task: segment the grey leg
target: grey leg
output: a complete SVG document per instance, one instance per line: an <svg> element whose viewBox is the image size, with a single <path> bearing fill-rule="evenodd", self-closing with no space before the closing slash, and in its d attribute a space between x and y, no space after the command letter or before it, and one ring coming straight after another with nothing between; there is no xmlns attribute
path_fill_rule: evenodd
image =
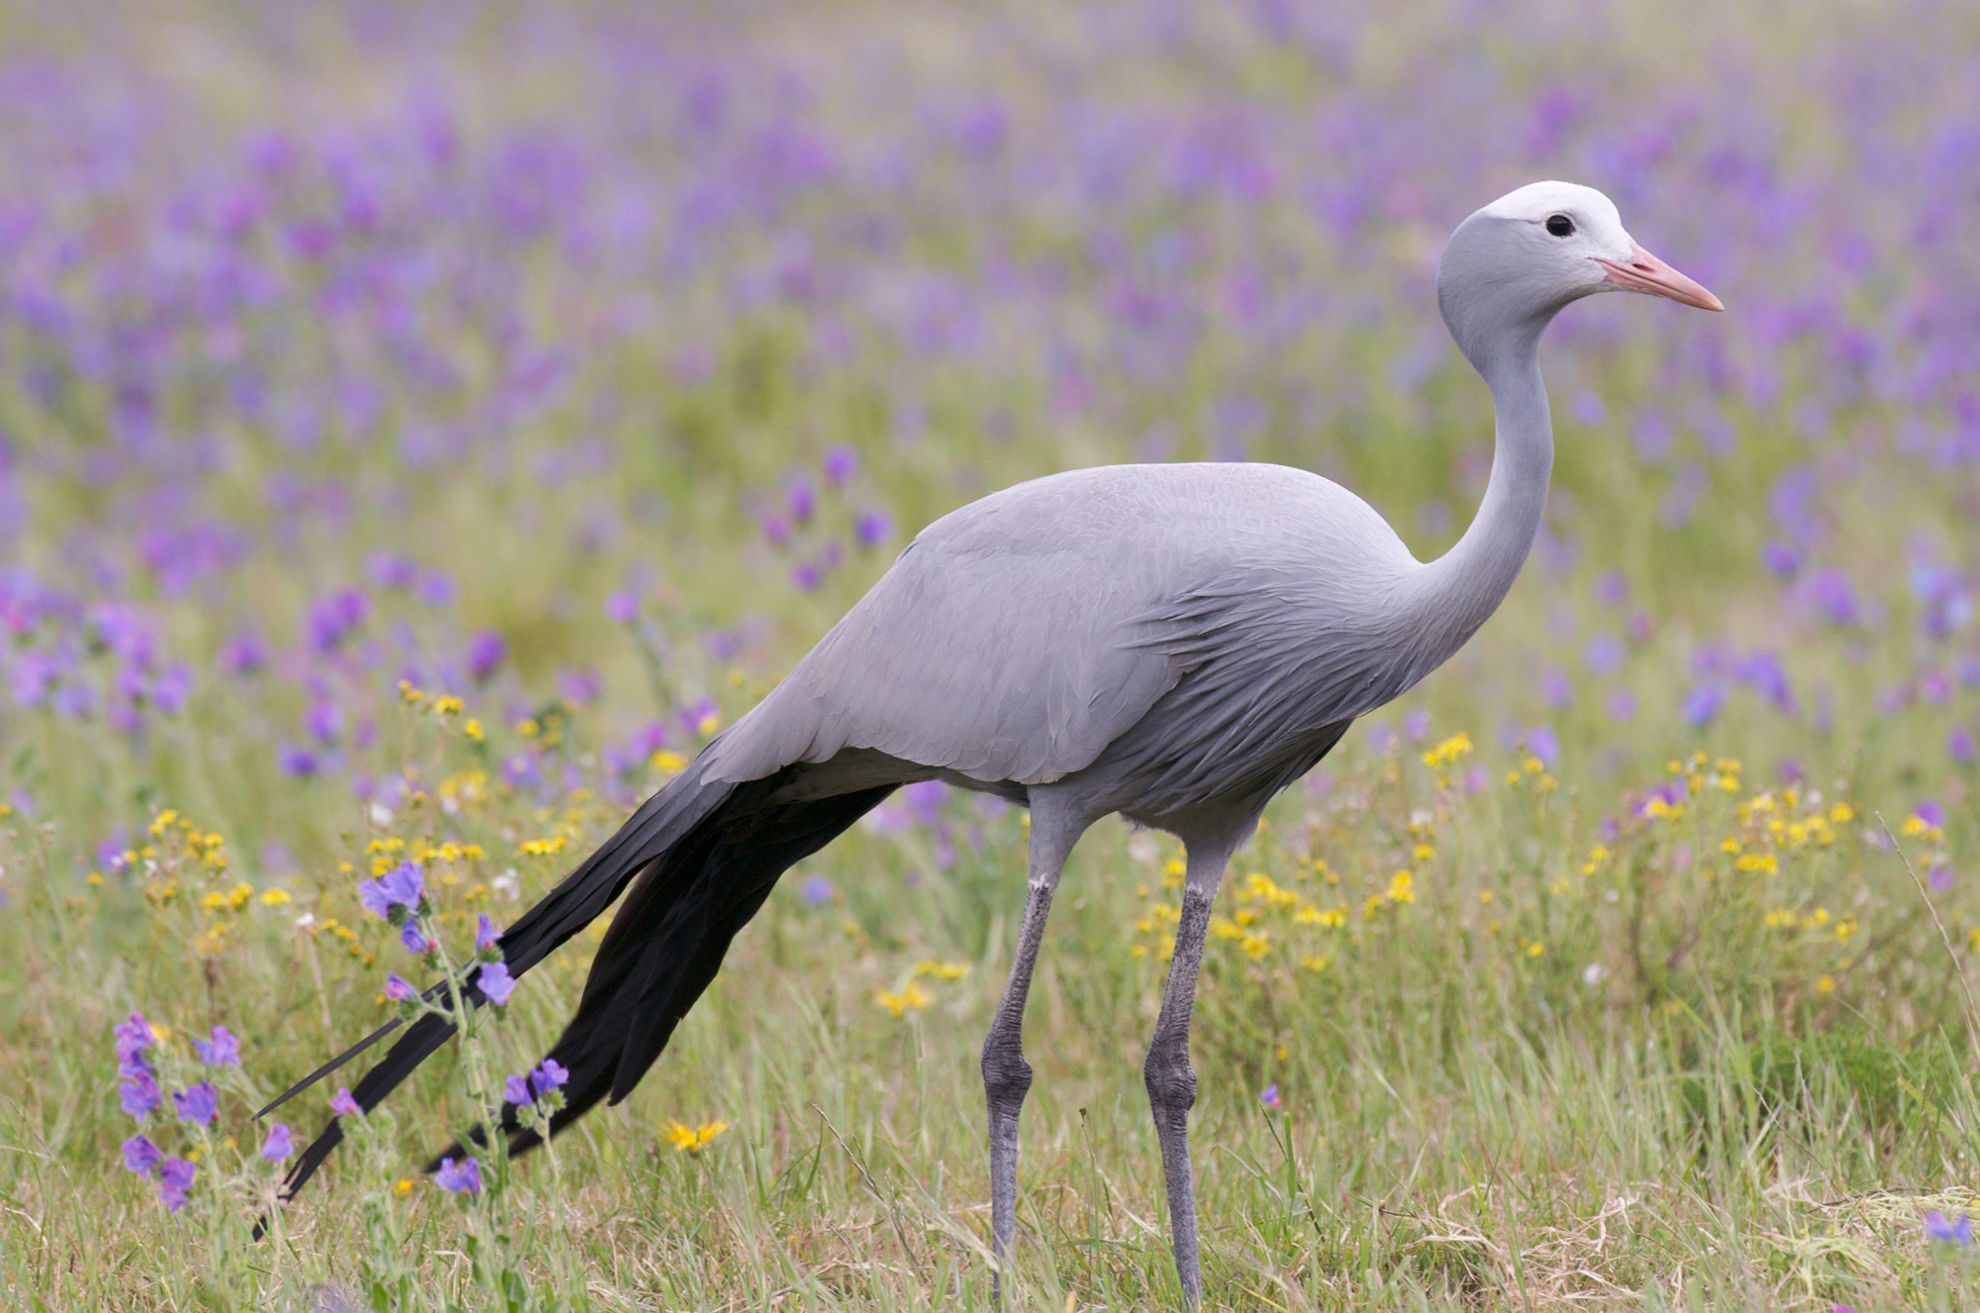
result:
<svg viewBox="0 0 1980 1313"><path fill-rule="evenodd" d="M1000 1274L1010 1266L1015 1238L1016 1171L1019 1113L1031 1083L1032 1071L1022 1052L1022 1022L1035 962L1053 895L1066 858L1085 824L1057 814L1042 796L1033 796L1029 891L1010 978L982 1051L981 1065L987 1104L992 1196L992 1247L997 1266L993 1272L992 1301L1000 1296Z"/></svg>
<svg viewBox="0 0 1980 1313"><path fill-rule="evenodd" d="M1169 1201L1176 1266L1186 1305L1194 1308L1202 1298L1192 1174L1187 1135L1187 1116L1195 1100L1196 1078L1189 1062L1189 1030L1212 902L1231 848L1222 846L1199 861L1197 848L1189 850L1190 866L1184 892L1174 954L1144 1072L1160 1146Z"/></svg>
<svg viewBox="0 0 1980 1313"><path fill-rule="evenodd" d="M992 1198L992 1239L999 1272L1009 1266L1014 1247L1016 1191L1016 1162L1020 1108L1032 1081L1032 1069L1021 1053L1021 1024L1034 963L1053 894L1051 887L1032 884L1010 979L982 1052L982 1067L988 1111ZM998 1277L993 1273L993 1299L998 1293Z"/></svg>

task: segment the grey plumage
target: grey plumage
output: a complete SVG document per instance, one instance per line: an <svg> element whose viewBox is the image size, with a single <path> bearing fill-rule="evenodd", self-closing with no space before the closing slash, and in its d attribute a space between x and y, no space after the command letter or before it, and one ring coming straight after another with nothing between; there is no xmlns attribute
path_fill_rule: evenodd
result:
<svg viewBox="0 0 1980 1313"><path fill-rule="evenodd" d="M1014 968L981 1057L990 1125L993 1250L1003 1271L1015 1241L1017 1119L1031 1076L1021 1045L1023 1007L1053 894L1070 850L1093 821L1114 812L1179 835L1188 853L1182 925L1144 1073L1163 1154L1181 1291L1192 1304L1201 1292L1186 1124L1196 1085L1188 1060L1188 1025L1210 908L1226 865L1271 797L1330 751L1353 720L1404 692L1455 652L1499 605L1529 550L1544 507L1553 440L1535 351L1545 324L1572 299L1618 286L1717 309L1715 298L1631 242L1607 199L1587 188L1548 182L1520 189L1467 219L1453 236L1440 269L1439 304L1459 347L1491 387L1499 426L1492 475L1476 520L1446 556L1420 564L1376 512L1348 491L1307 471L1262 464L1127 465L1073 471L1012 486L928 525L887 573L774 689L501 938L503 957L519 975L595 917L635 880L595 958L578 1012L550 1053L573 1073L555 1131L602 1099L620 1100L650 1065L784 868L828 841L898 785L931 778L1002 795L1031 807L1030 888ZM451 1033L452 1018L427 1016L412 1026L353 1092L372 1108ZM292 1197L339 1139L334 1120L299 1160L284 1189ZM286 1093L306 1088L394 1028L387 1026ZM511 1153L537 1142L511 1121L503 1126Z"/></svg>

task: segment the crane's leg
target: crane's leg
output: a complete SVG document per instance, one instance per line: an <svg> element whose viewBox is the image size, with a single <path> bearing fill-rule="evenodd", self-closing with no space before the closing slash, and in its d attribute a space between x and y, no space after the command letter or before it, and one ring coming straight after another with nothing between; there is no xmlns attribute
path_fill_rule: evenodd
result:
<svg viewBox="0 0 1980 1313"><path fill-rule="evenodd" d="M1176 1266L1186 1304L1193 1308L1201 1299L1201 1286L1192 1174L1187 1135L1187 1115L1195 1100L1196 1078L1188 1059L1189 1030L1212 903L1235 843L1198 841L1187 845L1187 870L1174 953L1144 1072L1160 1147L1169 1201Z"/></svg>
<svg viewBox="0 0 1980 1313"><path fill-rule="evenodd" d="M1009 981L983 1047L981 1065L986 1094L992 1198L993 1302L1000 1296L1000 1274L1009 1269L1015 1242L1016 1162L1020 1108L1031 1084L1032 1071L1022 1052L1022 1021L1035 961L1051 902L1067 856L1088 822L1064 813L1043 790L1036 790L1032 798L1028 896Z"/></svg>

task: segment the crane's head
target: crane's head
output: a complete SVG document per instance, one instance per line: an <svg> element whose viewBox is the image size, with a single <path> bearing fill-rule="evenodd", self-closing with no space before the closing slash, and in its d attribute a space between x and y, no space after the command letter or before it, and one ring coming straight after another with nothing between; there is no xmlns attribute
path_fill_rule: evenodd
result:
<svg viewBox="0 0 1980 1313"><path fill-rule="evenodd" d="M1689 306L1716 311L1725 308L1713 294L1636 243L1622 225L1616 206L1598 190L1570 183L1547 180L1521 187L1471 215L1453 234L1440 261L1438 285L1440 308L1461 349L1479 369L1510 347L1529 346L1555 314L1569 303L1596 292L1626 290L1664 297Z"/></svg>

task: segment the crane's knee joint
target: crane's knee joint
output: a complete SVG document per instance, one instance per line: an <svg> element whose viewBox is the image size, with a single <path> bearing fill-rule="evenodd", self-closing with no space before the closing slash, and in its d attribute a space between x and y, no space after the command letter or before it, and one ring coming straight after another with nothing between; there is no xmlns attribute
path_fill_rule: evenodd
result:
<svg viewBox="0 0 1980 1313"><path fill-rule="evenodd" d="M982 1054L981 1067L987 1098L994 1103L1020 1103L1026 1097L1032 1081L1032 1069L1015 1041L994 1033L986 1042Z"/></svg>
<svg viewBox="0 0 1980 1313"><path fill-rule="evenodd" d="M1186 1041L1173 1041L1159 1038L1150 1050L1144 1065L1144 1077L1151 1103L1161 1108L1186 1112L1193 1107L1196 1093L1196 1077L1188 1059Z"/></svg>

